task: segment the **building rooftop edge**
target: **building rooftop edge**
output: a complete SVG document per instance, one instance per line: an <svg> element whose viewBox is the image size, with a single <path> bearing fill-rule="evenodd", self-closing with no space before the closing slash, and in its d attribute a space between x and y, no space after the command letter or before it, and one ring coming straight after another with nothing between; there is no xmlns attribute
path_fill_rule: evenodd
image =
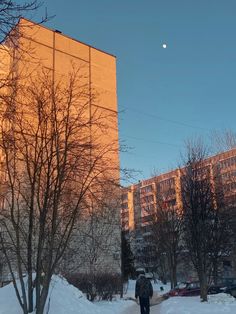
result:
<svg viewBox="0 0 236 314"><path fill-rule="evenodd" d="M122 187L123 190L128 189L132 187L136 187L143 183L147 182L145 181L153 180L155 178L162 177L160 176L168 175L175 172L179 169L182 169L182 167L177 168L170 170L166 172L164 172L154 176L149 176L151 177L141 180L139 180L139 182L131 184L131 185L126 186ZM221 155L226 154L232 152L236 152L236 147L225 151L220 152L206 158L205 161L211 161L211 159L214 159L221 156Z"/></svg>
<svg viewBox="0 0 236 314"><path fill-rule="evenodd" d="M115 59L117 58L116 56L101 49L95 47L79 40L68 35L67 35L60 31L56 29L53 29L42 24L38 23L35 22L31 20L24 17L21 17L18 22L18 24L20 20L24 20L31 23L35 25L37 25L48 30L53 31L51 32L56 32L65 37L82 44L94 49L101 52L111 56L115 58Z"/></svg>

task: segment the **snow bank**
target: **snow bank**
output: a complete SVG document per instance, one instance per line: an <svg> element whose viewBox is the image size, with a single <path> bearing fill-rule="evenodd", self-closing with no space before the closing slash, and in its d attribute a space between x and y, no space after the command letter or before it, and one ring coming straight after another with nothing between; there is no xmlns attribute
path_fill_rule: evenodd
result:
<svg viewBox="0 0 236 314"><path fill-rule="evenodd" d="M87 314L120 314L132 304L134 304L130 301L122 301L122 300L111 302L102 302L101 304L97 303L94 304L88 301L81 291L71 285L64 279L58 276L53 276L48 297L47 304L45 308L45 313L52 314L76 314L80 313ZM22 314L22 311L18 303L15 293L13 285L10 284L0 289L0 314Z"/></svg>
<svg viewBox="0 0 236 314"><path fill-rule="evenodd" d="M209 296L209 302L200 302L200 297L173 297L161 303L160 308L160 314L177 314L175 313L186 314L231 314L236 313L236 302L234 298L223 293L221 294L213 295Z"/></svg>
<svg viewBox="0 0 236 314"><path fill-rule="evenodd" d="M213 304L232 304L230 303L234 304L236 303L236 299L232 296L228 294L224 293L218 293L220 294L213 295L209 295L208 298L208 303Z"/></svg>
<svg viewBox="0 0 236 314"><path fill-rule="evenodd" d="M49 306L50 310L49 311L50 314L76 314L80 313L87 314L92 314L90 313L98 314L102 313L95 305L86 299L82 292L72 285L71 285L64 279L57 276L53 276L49 294L48 299L47 307Z"/></svg>

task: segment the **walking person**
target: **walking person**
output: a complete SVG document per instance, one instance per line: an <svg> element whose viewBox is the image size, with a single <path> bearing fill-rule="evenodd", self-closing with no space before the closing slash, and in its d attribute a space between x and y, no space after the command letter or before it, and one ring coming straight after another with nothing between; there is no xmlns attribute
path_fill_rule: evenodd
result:
<svg viewBox="0 0 236 314"><path fill-rule="evenodd" d="M139 301L141 314L149 314L150 312L150 299L153 295L153 288L151 283L149 279L145 277L145 273L143 271L139 276L136 282L135 291L135 296L136 300L139 296Z"/></svg>

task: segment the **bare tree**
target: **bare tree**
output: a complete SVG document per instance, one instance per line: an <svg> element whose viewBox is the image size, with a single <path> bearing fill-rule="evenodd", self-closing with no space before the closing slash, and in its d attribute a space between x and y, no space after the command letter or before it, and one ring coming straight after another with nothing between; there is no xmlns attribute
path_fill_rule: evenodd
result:
<svg viewBox="0 0 236 314"><path fill-rule="evenodd" d="M223 200L222 195L219 191L221 186L218 181L218 173L215 171L210 159L206 160L207 154L206 146L199 140L195 141L191 141L187 143L187 151L184 166L181 170L181 184L183 207L184 229L184 236L187 249L192 262L199 278L201 291L201 297L202 301L207 301L207 295L209 279L212 275L212 271L218 262L220 255L227 251L226 243L228 238L228 216L223 205Z"/></svg>
<svg viewBox="0 0 236 314"><path fill-rule="evenodd" d="M42 2L36 0L21 2L17 1L5 0L0 0L0 44L2 44L6 39L12 41L10 42L15 43L15 37L16 33L15 33L18 29L15 27L17 24L20 18L27 15L27 14L32 13L39 9L42 5ZM41 21L38 22L41 23L45 22L47 18L47 13L46 16L42 17ZM10 32L14 29L14 34Z"/></svg>
<svg viewBox="0 0 236 314"><path fill-rule="evenodd" d="M224 258L231 255L234 243L233 243L232 239L234 239L234 235L232 225L232 212L228 206L223 206L226 204L221 201L225 199L223 198L218 199L215 215L214 222L212 229L212 245L209 254L211 262L212 274L212 278L215 285L218 285L220 277L221 272L221 268L220 266Z"/></svg>
<svg viewBox="0 0 236 314"><path fill-rule="evenodd" d="M217 181L218 189L218 201L219 205L222 209L223 215L225 220L224 225L220 227L225 230L226 235L223 236L225 242L224 247L225 249L221 251L225 253L225 258L231 258L235 252L234 240L236 233L236 217L235 213L236 201L236 164L234 155L236 147L236 133L230 129L226 129L222 132L214 131L211 135L212 146L212 150L217 153L228 152L229 155L225 157L225 160L219 161L218 166L214 168L218 175ZM213 269L214 277L214 282L218 282L218 276L220 271L219 266L219 262L223 259L219 256L215 261Z"/></svg>
<svg viewBox="0 0 236 314"><path fill-rule="evenodd" d="M165 263L165 259L167 260L168 270L170 277L171 283L171 287L177 286L177 270L178 258L180 251L181 244L182 222L182 215L176 203L176 192L174 188L170 186L164 190L160 189L159 183L157 183L157 187L159 187L157 191L156 201L156 205L152 215L151 227L153 238L153 242L155 243L156 251L160 260L160 262Z"/></svg>
<svg viewBox="0 0 236 314"><path fill-rule="evenodd" d="M72 240L66 250L65 258L62 259L61 271L69 280L72 278L79 280L82 278L87 281L87 296L92 302L98 293L97 281L104 275L112 277L115 273L119 273L120 269L120 246L121 246L120 231L119 207L120 207L119 189L112 181L108 180L101 185L90 190L89 196L86 201L86 208L80 216L72 235Z"/></svg>
<svg viewBox="0 0 236 314"><path fill-rule="evenodd" d="M30 28L29 23L23 23L23 16L26 17L31 15L37 11L42 7L43 3L37 0L27 1L23 2L7 0L0 0L0 92L6 88L11 88L12 82L12 76L14 71L15 63L16 59L23 59L27 55L33 55L33 49L29 49L29 47L25 47L21 44L19 44L19 40L25 37L26 33L25 31ZM42 24L52 18L47 16L47 11L45 11L45 15L35 24Z"/></svg>
<svg viewBox="0 0 236 314"><path fill-rule="evenodd" d="M1 147L4 159L4 192L1 213L1 243L11 274L18 299L24 314L33 312L34 306L34 288L36 297L35 305L37 314L42 314L46 303L51 278L59 264L67 247L76 224L85 211L89 212L93 208L92 197L96 192L98 195L107 182L112 186L117 185L117 175L118 171L111 160L112 156L117 150L117 143L103 144L102 136L108 130L104 123L109 117L104 117L104 112L90 111L91 95L88 95L88 87L81 83L79 70L72 74L68 80L61 82L54 82L49 71L30 82L21 85L20 79L13 85L11 91L1 97L1 104L4 109L1 115ZM16 270L21 285L17 284ZM27 282L23 277L27 274Z"/></svg>
<svg viewBox="0 0 236 314"><path fill-rule="evenodd" d="M122 253L121 260L122 280L122 282L127 282L130 277L132 278L133 277L135 273L134 262L135 258L131 249L130 242L128 235L125 234L125 231L122 231L121 236L121 255Z"/></svg>
<svg viewBox="0 0 236 314"><path fill-rule="evenodd" d="M236 148L236 133L233 131L229 129L227 131L227 129L222 132L218 132L216 131L212 132L211 137L211 139L213 147L213 151L217 151L218 153L224 151L230 150L231 149Z"/></svg>
<svg viewBox="0 0 236 314"><path fill-rule="evenodd" d="M212 229L212 221L214 217L214 209L212 187L210 180L210 169L206 166L204 161L206 157L206 149L200 141L198 142L187 142L187 151L184 166L184 170L182 170L181 185L183 204L183 208L185 235L185 241L191 259L199 278L201 291L201 297L203 301L207 301L207 288L208 282L207 280L211 270L211 264L209 256L209 252L212 241L210 233Z"/></svg>
<svg viewBox="0 0 236 314"><path fill-rule="evenodd" d="M81 265L83 265L82 270L87 272L92 276L97 274L100 272L116 272L120 267L120 231L119 208L120 208L119 199L120 199L118 194L119 190L109 179L105 182L91 191L88 199L88 203L82 217L80 218L78 231L77 232L77 239L78 241L77 246L81 256L79 257ZM115 259L116 263L112 263ZM114 267L112 270L112 264Z"/></svg>

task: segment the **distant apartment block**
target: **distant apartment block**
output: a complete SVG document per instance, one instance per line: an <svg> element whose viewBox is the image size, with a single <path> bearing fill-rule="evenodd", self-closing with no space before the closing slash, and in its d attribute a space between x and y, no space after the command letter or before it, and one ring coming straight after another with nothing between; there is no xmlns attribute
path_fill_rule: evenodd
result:
<svg viewBox="0 0 236 314"><path fill-rule="evenodd" d="M136 259L135 261L136 267L144 267L149 271L155 271L157 263L153 248L152 240L150 242L151 232L150 223L152 219L151 214L156 207L158 197L168 191L168 196L165 201L165 206L177 209L180 209L182 205L181 194L181 171L177 169L172 171L141 181L136 184L123 188L122 192L121 209L121 215L122 229L130 240L132 249ZM204 162L204 167L208 167L212 173L215 173L219 179L223 194L225 206L232 210L236 222L236 148L208 158ZM225 265L223 265L225 276L232 276L236 270L236 263L234 258L229 260L224 261Z"/></svg>

